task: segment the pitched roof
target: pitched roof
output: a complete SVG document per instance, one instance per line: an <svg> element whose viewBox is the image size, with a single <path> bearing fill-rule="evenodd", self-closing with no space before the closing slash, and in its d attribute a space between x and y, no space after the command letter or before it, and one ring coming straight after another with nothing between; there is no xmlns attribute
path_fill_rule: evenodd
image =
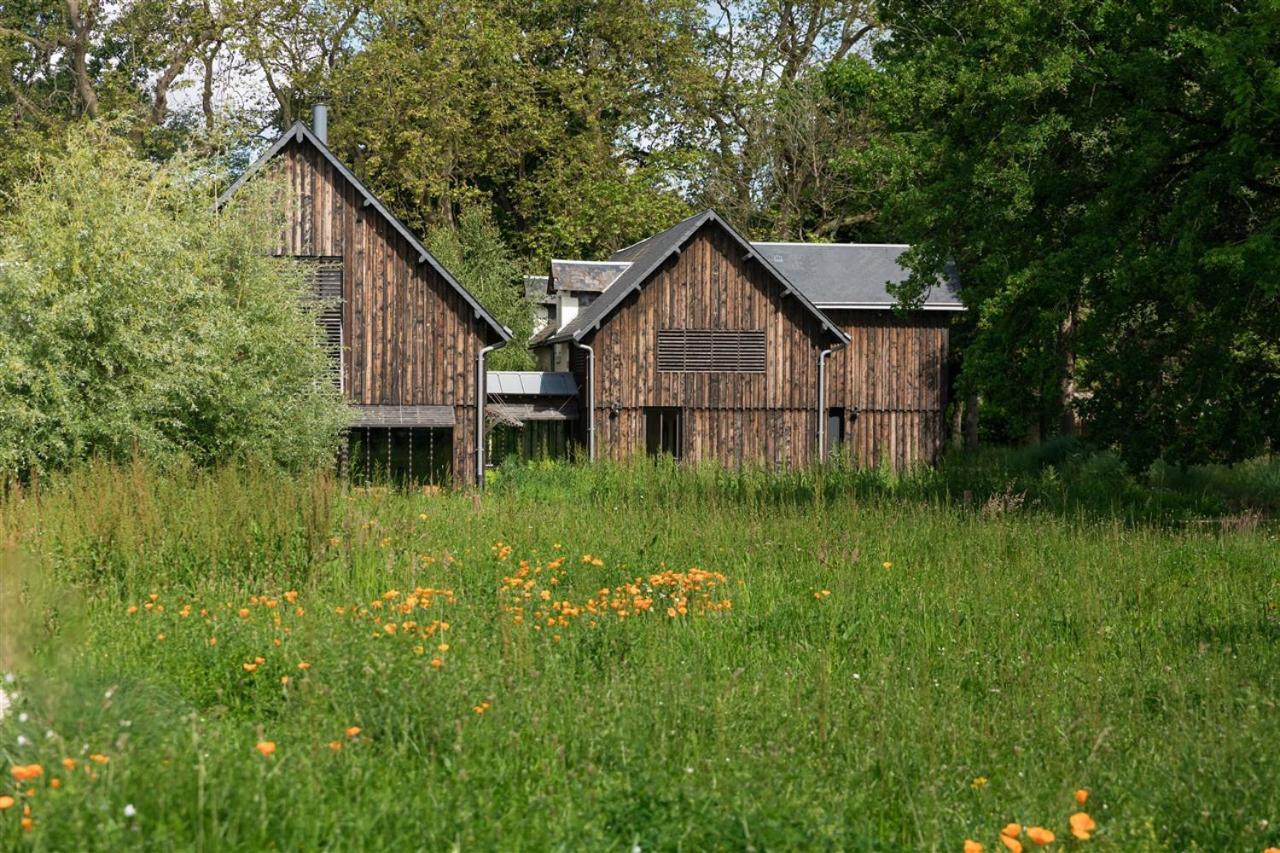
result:
<svg viewBox="0 0 1280 853"><path fill-rule="evenodd" d="M775 280L821 323L834 339L843 344L849 344L849 338L835 325L765 257L713 210L705 210L645 240L619 251L609 260L629 262L630 266L589 306L554 334L542 339L537 343L551 343L570 340L577 341L601 325L608 315L632 292L641 287L655 270L678 250L706 223L715 223L739 244L748 257L758 261Z"/></svg>
<svg viewBox="0 0 1280 853"><path fill-rule="evenodd" d="M841 308L872 309L896 307L898 300L888 291L887 284L905 282L911 271L900 263L900 257L909 247L903 244L836 244L760 242L754 244L762 255L782 271L820 308L829 309ZM958 292L958 283L953 273L927 292L921 306L925 310L964 311Z"/></svg>
<svg viewBox="0 0 1280 853"><path fill-rule="evenodd" d="M550 289L560 291L602 293L628 268L629 262L601 261L603 262L552 259L551 264Z"/></svg>
<svg viewBox="0 0 1280 853"><path fill-rule="evenodd" d="M373 207L405 240L418 255L418 261L428 263L452 287L456 290L473 309L477 318L483 320L503 342L511 341L512 332L497 321L443 265L431 254L414 233L387 209L380 201L328 148L302 121L298 121L281 135L271 147L248 167L217 200L217 207L221 208L242 185L262 168L292 141L310 143L356 190L363 198L365 205Z"/></svg>

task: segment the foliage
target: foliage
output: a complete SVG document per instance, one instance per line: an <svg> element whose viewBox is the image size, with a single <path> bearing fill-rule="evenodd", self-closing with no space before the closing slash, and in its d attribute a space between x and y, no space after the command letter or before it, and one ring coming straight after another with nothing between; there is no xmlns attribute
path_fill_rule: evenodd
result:
<svg viewBox="0 0 1280 853"><path fill-rule="evenodd" d="M1228 5L1143 2L944 3L886 0L880 11L893 37L880 45L881 112L899 147L894 214L914 249L917 280L904 294L908 301L954 260L978 326L965 357L965 383L1035 433L1061 419L1066 432L1080 413L1094 438L1115 446L1138 471L1159 455L1171 461L1231 461L1255 455L1280 439L1280 248L1275 240L1280 197L1275 149L1280 101L1274 45L1280 30L1280 14L1270 2L1238 10Z"/></svg>
<svg viewBox="0 0 1280 853"><path fill-rule="evenodd" d="M486 357L489 369L533 369L533 358L525 344L532 335L532 313L523 292L521 271L487 210L478 203L463 210L456 227L438 226L427 234L427 245L433 254L496 319L512 331L512 341Z"/></svg>
<svg viewBox="0 0 1280 853"><path fill-rule="evenodd" d="M330 381L313 314L301 306L301 272L268 254L280 220L272 211L270 182L238 199L222 215L213 210L207 174L179 159L162 168L135 158L103 129L92 127L68 134L62 154L39 162L36 179L17 190L12 211L0 227L0 442L0 470L8 474L44 471L92 454L123 460L137 452L153 460L185 456L202 464L252 455L297 468L321 461L332 451L344 409Z"/></svg>
<svg viewBox="0 0 1280 853"><path fill-rule="evenodd" d="M1026 508L1001 514L885 496L763 504L697 492L689 482L707 473L652 467L651 492L607 501L587 487L606 466L563 469L562 491L534 491L534 478L475 502L467 495L335 491L328 477L292 479L263 468L180 469L163 478L147 468L95 465L0 499L0 540L18 545L0 556L0 633L15 703L0 724L0 793L20 802L0 815L0 845L79 849L144 847L323 848L341 837L362 848L556 848L959 849L965 837L999 850L999 826L1039 823L1066 839L1080 788L1098 825L1089 846L1104 850L1262 849L1276 844L1277 786L1267 783L1280 721L1275 712L1279 599L1274 531L1177 530L1057 517ZM535 629L534 611L592 600L610 591L597 625L583 612ZM712 582L728 610L701 610L695 583ZM35 763L45 772L20 790L10 771ZM34 827L24 837L19 812L29 803ZM534 582L525 604L509 579ZM666 613L687 589L686 613Z"/></svg>

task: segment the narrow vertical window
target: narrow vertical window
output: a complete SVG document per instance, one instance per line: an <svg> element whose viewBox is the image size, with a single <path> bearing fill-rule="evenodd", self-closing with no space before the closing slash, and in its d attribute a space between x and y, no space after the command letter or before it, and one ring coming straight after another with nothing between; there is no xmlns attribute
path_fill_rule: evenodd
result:
<svg viewBox="0 0 1280 853"><path fill-rule="evenodd" d="M646 451L649 456L669 455L678 461L682 456L683 438L683 411L677 408L667 407L648 407L644 409L645 417L645 429Z"/></svg>

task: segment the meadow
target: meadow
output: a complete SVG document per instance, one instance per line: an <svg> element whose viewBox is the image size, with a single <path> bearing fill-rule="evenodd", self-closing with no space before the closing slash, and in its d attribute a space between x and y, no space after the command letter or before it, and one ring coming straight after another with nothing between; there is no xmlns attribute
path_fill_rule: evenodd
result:
<svg viewBox="0 0 1280 853"><path fill-rule="evenodd" d="M245 466L208 471L91 464L37 486L11 487L0 503L0 654L8 699L0 735L0 849L154 849L964 850L967 839L997 851L1055 838L1045 849L1260 851L1280 844L1280 549L1275 523L1276 465L1225 474L1177 472L1130 484L1098 460L1042 460L1014 472L1010 458L989 457L907 477L852 471L778 476L644 466L505 468L485 495L346 489L325 474L302 478Z"/></svg>

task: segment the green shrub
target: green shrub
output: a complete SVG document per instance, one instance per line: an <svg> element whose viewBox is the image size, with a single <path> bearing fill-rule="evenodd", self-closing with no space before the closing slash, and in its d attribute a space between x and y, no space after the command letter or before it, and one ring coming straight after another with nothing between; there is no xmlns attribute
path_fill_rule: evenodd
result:
<svg viewBox="0 0 1280 853"><path fill-rule="evenodd" d="M297 469L315 463L333 451L344 410L338 392L332 387L313 315L300 298L303 279L293 263L268 255L282 223L272 181L254 181L221 213L212 208L211 175L200 161L180 159L162 167L136 158L99 128L89 127L69 134L63 152L38 164L34 180L16 190L10 214L0 225L0 473L25 475L57 468L93 454L122 461L137 453L154 460L188 458L202 464L253 456Z"/></svg>

